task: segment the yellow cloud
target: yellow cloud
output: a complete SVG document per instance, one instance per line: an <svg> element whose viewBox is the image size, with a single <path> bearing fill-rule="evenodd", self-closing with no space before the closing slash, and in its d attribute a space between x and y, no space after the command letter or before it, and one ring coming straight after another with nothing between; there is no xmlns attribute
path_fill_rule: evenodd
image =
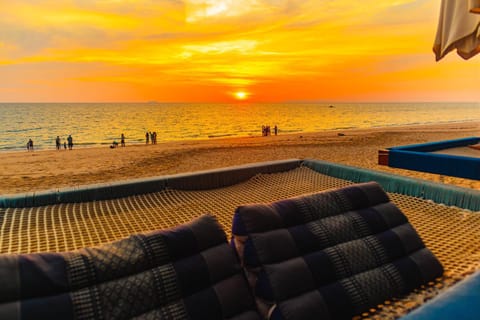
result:
<svg viewBox="0 0 480 320"><path fill-rule="evenodd" d="M124 15L114 14L106 12L97 12L94 7L87 9L83 9L76 7L71 7L60 1L47 6L41 5L36 5L13 1L5 7L1 15L10 21L19 20L25 26L32 26L43 29L59 26L65 28L69 28L73 25L80 25L110 28L120 27L125 28L133 28L137 26L139 22L134 18Z"/></svg>
<svg viewBox="0 0 480 320"><path fill-rule="evenodd" d="M224 77L222 78L210 78L210 81L217 83L226 85L234 87L247 87L259 82L259 79L251 80L253 79L236 78L232 78Z"/></svg>
<svg viewBox="0 0 480 320"><path fill-rule="evenodd" d="M185 0L186 10L186 22L193 23L207 19L218 17L233 17L245 15L255 11L261 10L262 6L261 1L255 0Z"/></svg>
<svg viewBox="0 0 480 320"><path fill-rule="evenodd" d="M195 45L188 45L182 46L185 50L183 54L192 55L193 53L212 54L223 54L233 52L243 54L253 53L257 46L258 42L254 40L235 40L231 41L214 42L205 44Z"/></svg>

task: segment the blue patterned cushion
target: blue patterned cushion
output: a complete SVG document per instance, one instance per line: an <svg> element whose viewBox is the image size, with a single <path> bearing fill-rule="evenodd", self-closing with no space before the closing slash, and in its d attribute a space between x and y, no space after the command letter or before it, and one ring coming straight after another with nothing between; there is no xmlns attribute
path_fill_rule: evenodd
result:
<svg viewBox="0 0 480 320"><path fill-rule="evenodd" d="M46 253L11 255L0 255L0 319L126 319L135 318L158 319L259 319L252 296L236 255L227 242L225 234L213 216L205 215L189 223L173 229L135 235L113 243L66 253Z"/></svg>
<svg viewBox="0 0 480 320"><path fill-rule="evenodd" d="M260 305L265 305L262 309L271 319L346 319L363 312L393 297L407 293L417 287L442 275L443 269L436 257L428 250L403 213L395 206L377 183L371 182L330 191L284 200L269 204L255 204L238 207L234 216L232 231L235 245L244 266L250 273L250 278Z"/></svg>

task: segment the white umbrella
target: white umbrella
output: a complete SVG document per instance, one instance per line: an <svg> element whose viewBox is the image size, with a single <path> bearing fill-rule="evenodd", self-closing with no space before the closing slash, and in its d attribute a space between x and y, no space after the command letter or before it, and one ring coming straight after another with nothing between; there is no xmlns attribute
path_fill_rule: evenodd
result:
<svg viewBox="0 0 480 320"><path fill-rule="evenodd" d="M480 52L480 14L475 13L480 10L480 0L442 0L439 21L433 50L435 53L437 61L441 59L451 51L456 49L458 55L467 60Z"/></svg>

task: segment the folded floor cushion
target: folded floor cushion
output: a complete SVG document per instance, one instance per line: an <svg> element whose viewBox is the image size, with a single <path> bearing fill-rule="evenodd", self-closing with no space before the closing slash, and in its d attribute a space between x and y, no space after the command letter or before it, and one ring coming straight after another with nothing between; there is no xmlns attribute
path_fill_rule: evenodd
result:
<svg viewBox="0 0 480 320"><path fill-rule="evenodd" d="M234 215L232 228L233 242L246 269L261 311L270 319L348 319L382 303L386 300L409 292L415 288L442 275L443 269L438 260L424 244L403 213L389 200L388 196L377 183L370 182L330 191L288 199L268 204L255 204L238 207Z"/></svg>
<svg viewBox="0 0 480 320"><path fill-rule="evenodd" d="M123 319L136 318L161 319L259 319L252 296L235 252L228 243L224 231L213 216L205 215L187 224L171 229L133 235L128 238L112 243L65 253L43 253L12 255L0 255L0 319Z"/></svg>

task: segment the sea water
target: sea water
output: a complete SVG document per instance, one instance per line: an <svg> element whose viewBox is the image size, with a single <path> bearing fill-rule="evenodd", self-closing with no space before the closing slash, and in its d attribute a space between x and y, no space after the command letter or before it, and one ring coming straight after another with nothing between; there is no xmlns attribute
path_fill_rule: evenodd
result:
<svg viewBox="0 0 480 320"><path fill-rule="evenodd" d="M127 144L145 143L145 132L157 132L157 142L228 137L261 136L263 125L277 126L280 134L310 132L356 128L365 128L472 121L480 121L480 103L293 103L271 104L246 103L230 104L115 103L0 103L0 151L11 151L24 150L28 140L33 139L35 149L55 149L55 139L58 135L63 143L69 134L73 136L75 148L109 145L115 140L119 143L121 134L125 135Z"/></svg>

